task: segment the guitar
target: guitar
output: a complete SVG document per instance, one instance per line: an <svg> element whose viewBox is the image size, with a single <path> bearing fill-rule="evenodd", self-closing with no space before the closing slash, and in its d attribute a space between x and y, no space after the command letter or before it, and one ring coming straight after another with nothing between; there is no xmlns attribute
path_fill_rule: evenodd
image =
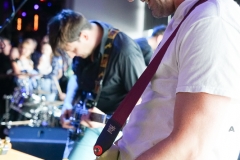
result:
<svg viewBox="0 0 240 160"><path fill-rule="evenodd" d="M84 102L83 101L79 101L76 105L73 106L72 115L70 118L71 124L73 126L75 126L71 129L69 129L69 137L71 140L75 140L83 136L84 136L84 134L85 126L81 125L80 123L82 115L85 115L89 113L88 110L89 109L94 107L95 106L95 102L92 100L89 99ZM89 118L90 118L91 121L93 121L101 123L106 124L106 123L109 118L109 116L105 114L93 113L91 113Z"/></svg>

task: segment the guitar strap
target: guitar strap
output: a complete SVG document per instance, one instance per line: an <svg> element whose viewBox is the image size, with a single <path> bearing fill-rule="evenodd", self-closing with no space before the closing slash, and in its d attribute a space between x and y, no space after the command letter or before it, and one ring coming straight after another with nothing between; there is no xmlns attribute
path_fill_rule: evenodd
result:
<svg viewBox="0 0 240 160"><path fill-rule="evenodd" d="M114 39L119 32L119 30L118 30L114 28L110 29L108 33L108 37L105 44L104 48L104 52L102 56L99 69L98 76L95 82L95 86L94 93L96 96L94 101L92 103L90 100L90 106L97 106L97 103L99 99L101 93L103 82L105 75L106 67L107 69L109 59L111 54L112 48L112 44L114 40ZM95 113L90 115L90 119L98 122L105 123L107 119L107 115L103 114L97 114ZM89 103L88 101L87 103Z"/></svg>
<svg viewBox="0 0 240 160"><path fill-rule="evenodd" d="M119 132L125 123L127 119L137 102L141 96L146 87L157 70L164 55L170 44L174 38L180 27L183 22L194 9L199 5L207 1L208 0L199 0L189 11L171 35L163 45L155 56L151 62L134 85L130 91L121 103L113 115L108 121L103 130L98 138L96 143L93 148L94 153L96 156L100 156L107 150L111 147Z"/></svg>
<svg viewBox="0 0 240 160"><path fill-rule="evenodd" d="M95 86L94 93L96 94L95 103L97 103L101 92L103 80L104 80L105 73L108 63L109 59L112 49L112 43L117 34L118 34L119 30L118 30L114 28L110 29L110 30L108 34L108 38L105 44L104 48L104 52L101 59L100 66L97 79L95 82ZM97 107L97 104L96 105Z"/></svg>

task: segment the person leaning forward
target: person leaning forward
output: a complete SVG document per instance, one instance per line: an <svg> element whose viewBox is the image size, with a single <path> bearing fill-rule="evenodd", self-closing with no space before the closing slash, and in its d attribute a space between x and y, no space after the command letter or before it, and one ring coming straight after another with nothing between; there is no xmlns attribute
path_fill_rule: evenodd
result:
<svg viewBox="0 0 240 160"><path fill-rule="evenodd" d="M97 105L87 111L103 114L111 116L117 107L135 83L144 70L145 68L144 58L138 45L129 37L124 33L103 22L97 21L89 21L80 13L75 12L71 10L63 10L48 22L48 31L49 41L53 49L63 49L69 56L73 58L73 69L75 74L70 78L67 89L67 93L62 110L61 123L64 128L72 128L67 118L71 112L73 107L72 103L75 99L76 95L82 99L88 94L92 95L93 99L97 101ZM68 158L71 160L79 159L84 160L96 159L93 151L93 147L103 128L104 124L91 121L89 117L90 113L81 117L81 124L86 127L84 132L84 136L75 140L69 138L65 148L64 158ZM97 89L96 82L102 79L101 89ZM105 72L98 72L102 69Z"/></svg>
<svg viewBox="0 0 240 160"><path fill-rule="evenodd" d="M142 95L142 100L141 104L136 106L132 112L129 120L123 129L123 137L118 143L120 154L120 160L237 160L240 147L240 95L240 44L240 9L236 2L232 0L208 0L195 8L183 22L167 50L157 71ZM153 16L160 17L168 16L174 14L166 29L160 45L153 55L154 56L166 41L174 30L197 0L141 0L146 2L152 11Z"/></svg>

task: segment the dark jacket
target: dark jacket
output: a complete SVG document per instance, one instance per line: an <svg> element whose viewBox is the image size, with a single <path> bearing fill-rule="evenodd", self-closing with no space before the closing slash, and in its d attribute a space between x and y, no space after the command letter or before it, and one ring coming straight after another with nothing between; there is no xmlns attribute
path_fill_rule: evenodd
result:
<svg viewBox="0 0 240 160"><path fill-rule="evenodd" d="M138 45L132 39L122 32L119 32L115 38L112 45L112 49L109 60L108 65L106 69L101 92L97 105L97 109L98 108L107 114L111 114L115 111L119 104L130 90L144 70L145 66L144 59L141 51ZM108 32L113 27L103 22L95 21L91 22L97 24L103 28L103 35L101 43L94 52L94 59L93 63L90 59L91 58L83 59L79 57L75 57L73 61L73 69L76 75L77 75L79 91L85 91L90 92L94 90L95 86L95 81L97 77L99 70L99 65L101 61L101 58L104 52L104 47L108 37Z"/></svg>

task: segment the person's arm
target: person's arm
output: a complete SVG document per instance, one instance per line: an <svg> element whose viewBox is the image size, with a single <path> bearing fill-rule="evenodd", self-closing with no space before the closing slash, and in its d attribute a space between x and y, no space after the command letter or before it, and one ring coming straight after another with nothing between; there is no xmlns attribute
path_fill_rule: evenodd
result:
<svg viewBox="0 0 240 160"><path fill-rule="evenodd" d="M53 57L52 60L51 67L52 65L52 70L49 74L45 75L44 74L44 78L48 78L57 77L55 78L60 79L58 78L59 76L59 72L61 69L60 70L60 65L58 59L58 57ZM42 63L44 63L43 61Z"/></svg>
<svg viewBox="0 0 240 160"><path fill-rule="evenodd" d="M77 76L76 75L72 75L74 76L71 76L68 82L67 88L67 92L66 95L62 109L61 119L60 117L61 123L63 128L69 128L70 126L70 121L68 119L70 115L71 117L72 106L72 102L74 98L76 92L78 88L77 80Z"/></svg>
<svg viewBox="0 0 240 160"><path fill-rule="evenodd" d="M230 104L233 99L237 97L239 90L239 77L240 73L239 66L239 45L234 40L228 37L234 37L234 29L229 29L227 23L220 18L215 18L214 17L206 18L200 21L200 19L189 28L185 28L189 32L184 32L186 37L182 38L181 45L181 50L177 53L178 76L177 78L178 82L176 90L177 91L174 109L174 122L173 130L169 136L159 142L151 148L140 155L136 160L143 160L147 159L156 160L164 160L168 159L173 160L194 160L217 159L215 147L223 144L231 125L226 122L231 118L237 119L238 114L234 114L230 117L231 113ZM223 38L224 36L228 38Z"/></svg>
<svg viewBox="0 0 240 160"><path fill-rule="evenodd" d="M12 70L13 68L13 73L16 77L20 79L25 78L27 77L23 74L22 74L18 63L19 63L20 60L18 59L13 59L15 60L11 60Z"/></svg>
<svg viewBox="0 0 240 160"><path fill-rule="evenodd" d="M174 114L174 127L172 133L165 139L161 141L138 157L137 160L144 160L148 159L155 160L164 160L168 159L175 160L183 160L204 159L210 155L216 143L224 139L224 122L227 115L227 110L230 102L230 98L204 93L182 93L177 93Z"/></svg>
<svg viewBox="0 0 240 160"><path fill-rule="evenodd" d="M63 75L63 73L62 69L58 69L58 73L57 77L58 81Z"/></svg>
<svg viewBox="0 0 240 160"><path fill-rule="evenodd" d="M57 61L58 65L58 71L57 78L60 79L63 75L63 60L60 58L59 57Z"/></svg>
<svg viewBox="0 0 240 160"><path fill-rule="evenodd" d="M20 74L21 73L18 63L19 60L18 59L14 59L12 60L11 61L14 75L15 74Z"/></svg>

